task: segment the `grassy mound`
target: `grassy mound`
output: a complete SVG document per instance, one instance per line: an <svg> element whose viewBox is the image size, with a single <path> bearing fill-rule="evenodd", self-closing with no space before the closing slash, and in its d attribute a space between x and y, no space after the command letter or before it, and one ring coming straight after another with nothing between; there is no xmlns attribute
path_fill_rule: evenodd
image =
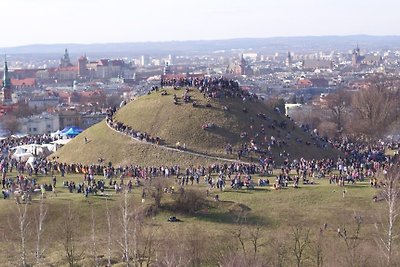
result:
<svg viewBox="0 0 400 267"><path fill-rule="evenodd" d="M166 96L157 91L139 98L129 103L117 112L115 119L129 126L138 131L142 131L161 138L163 144L173 147L179 142L182 146L185 145L189 151L197 152L213 156L236 159L237 156L235 152L231 155L226 155L225 150L226 144L231 144L234 151L239 150L244 142L248 144L254 140L259 150L267 151L271 136L285 142L279 146L272 146L271 153L275 157L284 151L290 154L290 158L299 157L310 158L317 158L335 156L336 152L330 149L322 149L314 145L314 141L291 121L260 101L244 101L238 98L210 99L205 99L201 93L194 89L189 91L192 101L196 102L195 106L191 103L184 103L183 98L184 89L176 90L168 88ZM55 154L64 162L95 162L100 157L117 164L132 163L150 165L175 164L185 165L215 162L215 160L198 157L182 153L163 150L152 145L138 143L109 129L103 121L84 132ZM257 161L259 155L253 152L243 161ZM90 140L89 144L84 144L84 136ZM178 98L178 104L174 103L174 93ZM205 124L213 125L207 129L202 129ZM240 135L245 132L247 136Z"/></svg>
<svg viewBox="0 0 400 267"><path fill-rule="evenodd" d="M81 134L75 138L69 143L50 156L50 158L54 158L61 162L72 163L79 163L90 164L97 163L99 158L103 158L106 163L111 162L115 165L127 165L129 164L149 166L173 165L178 164L182 166L188 166L194 163L204 165L215 163L216 161L172 151L165 150L152 145L144 144L135 141L130 138L113 131L107 126L105 122L101 122L86 130ZM84 137L88 139L89 142L85 144Z"/></svg>

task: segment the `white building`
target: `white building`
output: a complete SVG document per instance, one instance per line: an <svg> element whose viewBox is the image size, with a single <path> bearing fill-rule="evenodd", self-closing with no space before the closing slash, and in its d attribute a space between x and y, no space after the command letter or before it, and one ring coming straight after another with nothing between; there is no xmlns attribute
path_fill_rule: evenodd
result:
<svg viewBox="0 0 400 267"><path fill-rule="evenodd" d="M60 102L60 101L59 97L55 96L35 96L31 98L30 98L28 102L28 104L29 108L34 109L40 109L57 106Z"/></svg>
<svg viewBox="0 0 400 267"><path fill-rule="evenodd" d="M58 114L56 114L42 113L42 114L20 119L19 121L21 125L21 133L26 134L46 134L54 132L58 130L60 125L59 122L59 118Z"/></svg>

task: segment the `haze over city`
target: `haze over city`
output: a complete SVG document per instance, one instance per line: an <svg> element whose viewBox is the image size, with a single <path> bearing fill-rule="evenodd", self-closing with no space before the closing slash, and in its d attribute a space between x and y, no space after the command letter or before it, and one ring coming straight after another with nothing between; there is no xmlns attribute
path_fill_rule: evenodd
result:
<svg viewBox="0 0 400 267"><path fill-rule="evenodd" d="M0 47L20 46L30 44L75 43L104 43L184 40L222 39L252 37L297 36L344 35L362 34L375 35L400 35L400 29L397 25L399 21L397 12L400 8L400 2L392 0L375 1L371 0L338 1L322 1L316 0L294 1L290 0L272 1L252 0L190 1L178 0L162 1L158 0L140 1L117 0L113 1L101 0L60 0L56 1L48 0L4 0L2 4L2 20L8 27L3 27Z"/></svg>

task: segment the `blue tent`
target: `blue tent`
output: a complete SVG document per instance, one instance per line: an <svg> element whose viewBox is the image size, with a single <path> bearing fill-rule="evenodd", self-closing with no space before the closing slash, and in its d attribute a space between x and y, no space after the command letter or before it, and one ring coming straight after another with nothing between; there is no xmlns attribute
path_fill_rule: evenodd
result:
<svg viewBox="0 0 400 267"><path fill-rule="evenodd" d="M62 130L63 134L70 136L75 136L81 133L83 130L78 127L69 127L69 129L68 130L64 132L65 128L63 131Z"/></svg>
<svg viewBox="0 0 400 267"><path fill-rule="evenodd" d="M65 127L62 131L61 129L61 133L63 133L67 132L70 128L71 127Z"/></svg>

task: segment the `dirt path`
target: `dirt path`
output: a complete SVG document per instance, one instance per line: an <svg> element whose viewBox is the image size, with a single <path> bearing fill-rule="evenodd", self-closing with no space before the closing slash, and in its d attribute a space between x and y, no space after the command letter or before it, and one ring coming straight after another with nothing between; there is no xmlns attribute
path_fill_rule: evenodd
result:
<svg viewBox="0 0 400 267"><path fill-rule="evenodd" d="M205 158L210 159L222 161L239 163L250 164L249 162L245 162L245 161L231 159L213 156L208 155L206 154L179 149L173 147L161 145L159 145L145 141L143 141L137 138L130 136L127 135L122 132L118 131L110 126L107 122L105 122L110 129L122 135L124 135L134 140L134 141L139 142L143 144L154 146L165 150L188 154L191 155Z"/></svg>

